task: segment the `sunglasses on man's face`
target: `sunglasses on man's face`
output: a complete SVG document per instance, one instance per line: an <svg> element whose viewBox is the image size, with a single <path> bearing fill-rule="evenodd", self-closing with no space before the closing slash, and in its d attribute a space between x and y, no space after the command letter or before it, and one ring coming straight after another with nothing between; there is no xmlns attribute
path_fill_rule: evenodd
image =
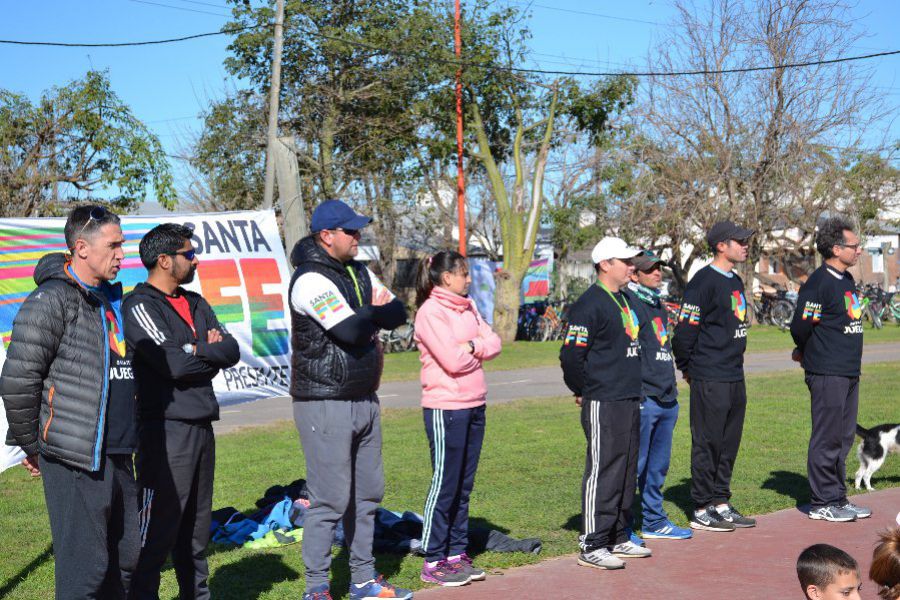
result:
<svg viewBox="0 0 900 600"><path fill-rule="evenodd" d="M358 229L336 228L335 227L334 231L340 231L351 237L355 237L360 234L360 230Z"/></svg>
<svg viewBox="0 0 900 600"><path fill-rule="evenodd" d="M189 261L193 261L196 255L196 249L192 249L188 250L180 251L170 253L166 253L171 256L175 256L179 255L185 257Z"/></svg>

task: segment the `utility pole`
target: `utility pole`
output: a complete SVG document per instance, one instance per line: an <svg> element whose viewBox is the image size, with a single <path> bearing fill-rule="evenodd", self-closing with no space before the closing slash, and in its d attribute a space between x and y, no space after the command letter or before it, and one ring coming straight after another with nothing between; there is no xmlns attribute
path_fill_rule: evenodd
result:
<svg viewBox="0 0 900 600"><path fill-rule="evenodd" d="M289 257L295 244L309 233L303 204L296 153L296 142L294 136L280 137L275 147L274 160L277 164L277 175L283 223L286 255Z"/></svg>
<svg viewBox="0 0 900 600"><path fill-rule="evenodd" d="M455 1L455 55L459 64L456 73L456 108L457 126L456 130L457 152L457 195L459 238L459 253L466 257L466 216L464 170L463 165L463 115L462 96L461 25L461 11L460 0Z"/></svg>
<svg viewBox="0 0 900 600"><path fill-rule="evenodd" d="M274 33L274 41L270 90L267 139L266 167L263 208L268 209L272 208L273 202L275 179L275 144L279 143L277 139L277 130L281 76L281 61L283 42L284 0L276 0L276 13Z"/></svg>

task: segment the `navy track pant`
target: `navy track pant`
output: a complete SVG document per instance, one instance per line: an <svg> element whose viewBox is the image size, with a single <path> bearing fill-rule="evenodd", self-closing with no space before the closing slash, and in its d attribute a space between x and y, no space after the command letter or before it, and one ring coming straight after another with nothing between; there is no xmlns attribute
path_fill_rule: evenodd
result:
<svg viewBox="0 0 900 600"><path fill-rule="evenodd" d="M469 500L473 487L485 432L485 405L473 408L450 410L424 408L425 428L429 441L433 472L433 476L425 506L422 544L426 554L426 560L432 562L461 554L466 551L468 540L468 524Z"/></svg>

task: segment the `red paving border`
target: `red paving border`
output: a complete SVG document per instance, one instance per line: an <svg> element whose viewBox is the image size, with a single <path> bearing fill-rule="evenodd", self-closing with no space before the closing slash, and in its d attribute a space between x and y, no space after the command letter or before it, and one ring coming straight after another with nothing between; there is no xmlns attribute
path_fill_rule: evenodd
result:
<svg viewBox="0 0 900 600"><path fill-rule="evenodd" d="M829 543L845 550L859 561L862 572L864 600L876 600L875 587L867 575L878 531L895 524L900 505L900 487L852 497L855 503L873 509L872 518L850 523L832 523L811 520L797 509L788 509L758 517L758 527L727 533L697 532L692 540L648 540L654 554L651 558L629 560L625 570L603 571L577 566L574 555L550 559L537 564L489 575L486 581L473 583L460 588L441 588L418 591L415 596L419 599L495 600L511 598L524 598L644 600L741 600L803 599L795 570L796 558L804 548L814 543Z"/></svg>

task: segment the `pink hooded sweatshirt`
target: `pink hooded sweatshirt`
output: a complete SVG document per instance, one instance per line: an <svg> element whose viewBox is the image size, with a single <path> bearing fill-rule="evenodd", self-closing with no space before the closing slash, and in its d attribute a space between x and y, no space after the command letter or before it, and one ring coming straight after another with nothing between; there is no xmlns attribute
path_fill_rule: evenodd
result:
<svg viewBox="0 0 900 600"><path fill-rule="evenodd" d="M501 349L501 339L480 316L473 300L436 286L417 312L415 319L415 338L419 350L422 366L420 378L423 390L421 405L426 408L451 410L472 408L485 404L487 390L482 363L497 356ZM474 345L474 353L469 352L461 346L471 340Z"/></svg>

